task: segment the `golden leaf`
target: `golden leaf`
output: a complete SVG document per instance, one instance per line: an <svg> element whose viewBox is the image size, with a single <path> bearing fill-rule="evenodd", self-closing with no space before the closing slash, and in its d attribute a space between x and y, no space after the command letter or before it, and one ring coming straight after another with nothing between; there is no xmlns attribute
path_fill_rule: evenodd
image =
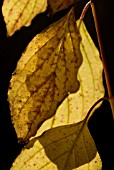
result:
<svg viewBox="0 0 114 170"><path fill-rule="evenodd" d="M44 121L52 116L55 112L58 106L64 99L68 94L69 92L72 93L76 92L79 88L79 82L77 79L77 73L80 66L82 62L82 56L80 50L80 43L81 39L75 21L74 10L72 9L68 14L59 21L53 24L46 30L40 34L37 35L30 43L27 47L25 52L18 63L15 73L16 74L12 76L11 83L8 94L12 119L16 132L18 137L21 142L25 142L26 141L37 132L37 130Z"/></svg>
<svg viewBox="0 0 114 170"><path fill-rule="evenodd" d="M50 15L52 15L57 12L61 10L65 9L72 5L76 3L76 0L48 0L48 4L50 9Z"/></svg>
<svg viewBox="0 0 114 170"><path fill-rule="evenodd" d="M71 124L79 122L84 119L92 105L98 100L103 97L104 97L104 90L102 76L103 66L100 58L99 53L87 31L85 26L83 22L82 23L80 29L80 33L82 37L82 40L80 44L80 47L83 58L83 62L78 72L78 79L80 83L80 87L79 90L75 93L69 94L68 96L62 103L58 108L55 115L50 119L45 121L38 131L37 132L36 136L37 136L41 135L44 131L53 127L57 127L58 126ZM77 21L77 26L78 24L81 21ZM99 107L99 103L95 108Z"/></svg>
<svg viewBox="0 0 114 170"><path fill-rule="evenodd" d="M7 33L9 37L10 36L15 33L14 32L18 30L23 26L28 26L30 25L32 20L36 15L45 11L47 7L47 0L16 0L4 0L3 6L2 7L2 11L6 25L7 29Z"/></svg>
<svg viewBox="0 0 114 170"><path fill-rule="evenodd" d="M47 170L49 169L56 170L102 170L102 164L94 142L89 132L88 128L86 124L84 126L85 120L85 115L86 117L88 111L93 104L100 98L104 96L104 90L102 80L102 69L103 71L102 63L99 57L99 53L91 39L83 23L82 22L80 29L80 33L82 36L82 40L80 45L83 58L83 62L78 72L78 78L81 83L79 90L75 93L68 96L62 103L59 107L55 115L50 119L45 121L38 131L36 136L40 135L42 136L31 139L29 143L25 147L20 154L16 159L12 166L11 170L15 170L18 168L21 170L27 170L31 169L38 170L42 169L43 170ZM57 128L51 128L55 126ZM49 128L50 130L45 131ZM80 120L84 119L83 121Z"/></svg>
<svg viewBox="0 0 114 170"><path fill-rule="evenodd" d="M86 124L83 121L76 124L70 125L61 126L45 131L40 137L36 138L35 138L28 143L17 158L13 164L11 170L28 170L32 169L37 170L68 170L101 170L102 163L98 154L93 140L90 134Z"/></svg>

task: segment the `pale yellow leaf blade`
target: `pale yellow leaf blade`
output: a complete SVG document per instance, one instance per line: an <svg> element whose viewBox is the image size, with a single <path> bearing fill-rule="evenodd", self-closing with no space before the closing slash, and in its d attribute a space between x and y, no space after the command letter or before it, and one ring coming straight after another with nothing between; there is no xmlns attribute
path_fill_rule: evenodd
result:
<svg viewBox="0 0 114 170"><path fill-rule="evenodd" d="M43 133L41 136L30 141L27 146L23 149L21 153L17 158L13 164L11 170L28 170L32 169L37 170L49 170L47 169L54 170L101 170L102 165L101 160L98 154L93 140L86 125L84 127L84 121L71 125L61 126L54 128L51 129Z"/></svg>
<svg viewBox="0 0 114 170"><path fill-rule="evenodd" d="M4 0L3 6L2 7L2 11L6 25L7 31L8 36L9 36L13 35L15 31L20 30L21 27L24 26L28 26L30 25L32 20L36 15L45 11L47 7L47 0Z"/></svg>
<svg viewBox="0 0 114 170"><path fill-rule="evenodd" d="M82 42L81 40L80 46L83 58L83 62L78 72L78 79L80 82L80 86L79 90L75 93L69 95L62 103L57 110L56 114L50 119L44 122L43 124L38 131L36 135L37 136L41 135L44 131L53 127L75 123L76 123L84 119L89 110L94 103L99 99L103 97L104 97L104 91L102 75L103 67L102 62L100 58L99 53L92 40L87 31L85 26L83 22L82 23L80 29L80 33L82 37ZM101 103L99 103L95 108L99 107ZM78 25L79 21L77 21Z"/></svg>
<svg viewBox="0 0 114 170"><path fill-rule="evenodd" d="M50 11L50 15L52 15L57 12L64 9L68 8L70 6L75 4L76 2L76 0L48 0L48 3Z"/></svg>
<svg viewBox="0 0 114 170"><path fill-rule="evenodd" d="M11 113L12 119L17 135L20 140L24 142L28 140L31 136L35 135L37 130L44 121L52 116L55 112L58 106L64 99L68 94L69 92L72 93L76 92L79 88L79 82L77 79L77 73L80 66L82 62L82 56L80 50L80 43L81 39L75 21L74 10L72 9L68 14L59 21L53 24L46 30L40 34L39 34L30 42L18 63L16 68L15 75L12 76L11 83L8 93Z"/></svg>

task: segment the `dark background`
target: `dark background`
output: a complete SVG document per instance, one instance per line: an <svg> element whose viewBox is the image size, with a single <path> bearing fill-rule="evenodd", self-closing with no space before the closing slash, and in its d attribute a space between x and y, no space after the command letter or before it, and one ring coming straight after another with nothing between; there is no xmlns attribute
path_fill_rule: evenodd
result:
<svg viewBox="0 0 114 170"><path fill-rule="evenodd" d="M23 146L17 143L17 140L15 132L10 120L9 107L7 100L7 92L10 80L12 73L16 67L16 64L25 48L30 41L36 34L40 32L52 22L56 21L58 19L67 12L66 10L58 13L51 18L47 17L48 11L35 17L30 27L24 27L19 31L18 31L11 37L6 38L6 29L1 10L0 12L0 170L9 170L14 160L20 152ZM103 163L103 170L114 170L114 124L109 103L106 101L104 101L100 108L95 111L89 122L89 128L92 135L94 139ZM107 0L96 0L95 2L99 21L101 32L103 42L104 46L107 64L108 66L109 74L112 86L113 94L114 96L114 75L113 77L114 71L114 54L113 56L114 50L114 12L113 1L111 0L105 1ZM87 12L84 20L91 35L97 47L98 45L93 19L91 12L91 8ZM78 9L76 12L76 17L79 17L82 9L87 0L80 0ZM4 1L0 0L0 10ZM106 92L106 97L107 95L106 84L104 79L104 84ZM104 78L104 74L103 77Z"/></svg>

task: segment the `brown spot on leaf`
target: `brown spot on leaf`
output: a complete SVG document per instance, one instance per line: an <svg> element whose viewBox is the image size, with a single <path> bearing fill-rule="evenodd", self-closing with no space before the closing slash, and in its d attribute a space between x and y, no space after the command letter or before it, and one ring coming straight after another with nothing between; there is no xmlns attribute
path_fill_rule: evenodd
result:
<svg viewBox="0 0 114 170"><path fill-rule="evenodd" d="M18 138L22 138L25 142L37 132L37 130L45 120L51 117L55 112L58 106L64 99L68 94L69 92L74 93L79 89L79 82L77 79L77 73L80 66L82 62L82 57L79 46L80 42L79 31L75 32L78 28L75 22L74 10L72 9L68 14L59 21L53 24L44 32L40 34L36 35L36 37L31 41L19 62L17 66L18 74L12 75L11 84L12 90L9 89L8 93L9 97L10 107L13 112L10 113L15 116L15 122L12 115L12 119ZM35 45L34 39L37 39L37 43ZM16 101L18 97L19 102L20 100L19 105ZM17 83L20 78L22 83ZM40 46L40 50L35 48ZM34 46L31 46L33 42ZM15 104L16 107L14 107L14 102ZM16 121L16 116L18 118ZM42 46L39 44L43 44ZM24 93L22 96L22 92ZM17 127L21 126L21 128Z"/></svg>

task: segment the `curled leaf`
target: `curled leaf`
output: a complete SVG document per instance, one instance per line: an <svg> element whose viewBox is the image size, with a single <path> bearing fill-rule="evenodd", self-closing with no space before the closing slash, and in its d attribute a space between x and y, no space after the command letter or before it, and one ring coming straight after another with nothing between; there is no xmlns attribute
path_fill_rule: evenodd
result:
<svg viewBox="0 0 114 170"><path fill-rule="evenodd" d="M16 132L18 137L21 142L25 142L26 141L37 132L37 130L44 121L52 116L55 112L58 106L64 99L69 94L67 93L72 93L76 92L79 88L79 82L77 79L77 73L80 66L82 62L82 56L80 50L80 44L81 38L77 26L75 22L74 10L72 9L68 14L59 21L53 24L46 30L40 34L39 34L30 42L18 63L16 68L15 75L12 76L11 83L8 93L9 100L12 119Z"/></svg>
<svg viewBox="0 0 114 170"><path fill-rule="evenodd" d="M2 11L6 25L7 29L7 33L9 37L10 36L15 33L14 32L18 30L23 26L28 26L30 25L32 20L36 15L45 11L47 7L47 0L16 0L4 0L3 6L2 7Z"/></svg>
<svg viewBox="0 0 114 170"><path fill-rule="evenodd" d="M61 10L65 9L72 5L76 3L76 0L48 0L48 4L50 9L50 14L52 15L57 12Z"/></svg>
<svg viewBox="0 0 114 170"><path fill-rule="evenodd" d="M32 169L37 170L43 169L41 170L49 170L47 169L54 170L101 170L101 166L102 166L101 160L98 154L93 140L89 132L87 125L84 125L84 121L83 121L76 124L71 125L61 126L54 128L51 129L43 133L41 136L30 141L25 147L15 161L11 169L12 170L16 170L17 168L21 170L27 169L26 170Z"/></svg>

